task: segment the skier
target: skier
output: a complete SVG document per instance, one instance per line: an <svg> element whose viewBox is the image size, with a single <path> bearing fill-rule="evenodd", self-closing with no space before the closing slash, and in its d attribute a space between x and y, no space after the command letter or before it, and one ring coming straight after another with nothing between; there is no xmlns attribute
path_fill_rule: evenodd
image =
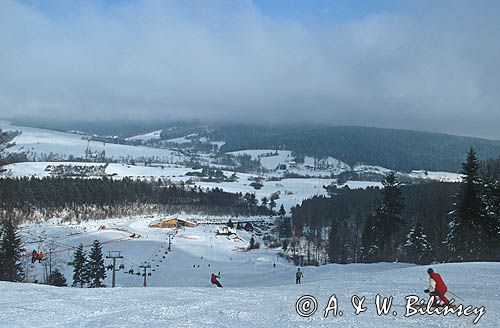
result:
<svg viewBox="0 0 500 328"><path fill-rule="evenodd" d="M296 284L300 284L301 282L301 278L303 277L303 273L299 270L301 269L299 267L296 273Z"/></svg>
<svg viewBox="0 0 500 328"><path fill-rule="evenodd" d="M434 296L434 303L433 305L437 306L438 302L437 298L443 301L445 305L449 305L449 300L444 296L447 291L447 287L440 275L438 273L434 272L432 268L429 268L427 271L429 275L429 285L428 289L424 290L425 293L429 293L429 296Z"/></svg>
<svg viewBox="0 0 500 328"><path fill-rule="evenodd" d="M211 283L217 285L217 287L223 288L221 287L223 287L219 281L218 282L217 278L221 278L220 277L216 275L213 273L212 272L211 279Z"/></svg>

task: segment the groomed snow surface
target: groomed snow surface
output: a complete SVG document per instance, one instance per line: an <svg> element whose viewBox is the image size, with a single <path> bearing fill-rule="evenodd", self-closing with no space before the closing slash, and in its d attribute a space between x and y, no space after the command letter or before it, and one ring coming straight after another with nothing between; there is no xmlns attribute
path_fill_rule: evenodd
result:
<svg viewBox="0 0 500 328"><path fill-rule="evenodd" d="M149 223L158 221L162 217L136 218L61 225L54 220L47 223L23 225L20 234L30 248L37 237L52 238L58 243L60 259L65 263L71 258L72 250L67 248L82 243L88 245L96 238L103 242L104 254L109 250L123 250L126 270L147 259L155 270L148 280L149 288L141 288L143 277L117 272L117 288L89 289L55 287L31 284L0 283L0 326L11 327L333 327L472 327L476 315L465 316L419 315L405 318L405 296L413 294L423 297L428 283L427 266L391 263L338 265L334 264L317 267L303 267L304 276L302 285L294 284L296 267L281 258L277 261L276 250L264 248L246 252L242 250L248 243L249 233L237 231L242 241L238 242L224 236L216 236L215 232L221 225L201 225L180 230L173 240L172 251L165 255L167 234L173 230L149 228ZM431 265L443 277L451 291L464 298L457 303L485 308L486 312L478 322L477 327L498 327L500 323L500 263L455 263ZM295 309L296 302L303 295L313 295L318 303L317 313L307 318L299 316ZM374 302L376 293L385 297L394 296L393 305L388 315L377 316ZM342 316L323 318L323 312L329 299L335 293ZM354 294L365 298L366 312L356 315L350 301ZM220 271L223 288L216 288L209 283L210 273ZM228 218L206 218L181 215L182 218L203 221L223 221ZM41 273L41 264L31 267L30 275L35 276ZM71 281L71 268L63 265L63 272ZM132 233L141 234L139 239L128 238ZM106 284L110 284L111 271L107 271ZM97 230L104 224L109 230Z"/></svg>

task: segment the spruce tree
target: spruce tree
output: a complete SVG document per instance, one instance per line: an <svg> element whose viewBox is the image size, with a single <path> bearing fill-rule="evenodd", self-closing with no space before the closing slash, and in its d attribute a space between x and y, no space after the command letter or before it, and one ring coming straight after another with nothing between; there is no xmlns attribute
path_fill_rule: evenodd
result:
<svg viewBox="0 0 500 328"><path fill-rule="evenodd" d="M396 178L395 174L391 172L386 177L382 183L384 187L382 190L382 200L376 204L375 214L369 217L363 233L363 259L368 262L389 261L393 261L397 259L398 237L397 235L404 223L401 215L404 207L401 187Z"/></svg>
<svg viewBox="0 0 500 328"><path fill-rule="evenodd" d="M482 252L483 237L485 238L482 227L484 216L484 206L481 197L481 181L479 173L479 162L473 149L472 148L468 151L466 160L463 164L462 174L463 176L459 191L456 197L456 205L453 213L454 217L451 223L451 228L447 240L447 244L451 253L451 258L455 260L464 261L472 261L479 260Z"/></svg>
<svg viewBox="0 0 500 328"><path fill-rule="evenodd" d="M338 261L339 247L337 228L332 225L330 228L328 239L327 253L329 260L329 262L334 263Z"/></svg>
<svg viewBox="0 0 500 328"><path fill-rule="evenodd" d="M16 231L17 227L12 221L6 220L3 225L0 242L0 280L5 281L21 281L24 277L22 266L20 262L22 252L24 251L21 240Z"/></svg>
<svg viewBox="0 0 500 328"><path fill-rule="evenodd" d="M362 235L362 241L361 239L362 246L360 250L360 257L362 262L369 263L377 262L382 261L380 250L381 226L379 222L380 218L375 214L371 214L368 218L363 230Z"/></svg>
<svg viewBox="0 0 500 328"><path fill-rule="evenodd" d="M278 210L278 214L280 217L284 217L282 216L286 215L286 210L284 208L283 203L280 207L279 212Z"/></svg>
<svg viewBox="0 0 500 328"><path fill-rule="evenodd" d="M72 286L74 287L79 285L81 289L86 283L90 282L89 281L87 266L87 255L84 249L81 243L75 252L73 260L71 264L74 267L73 272L73 281Z"/></svg>
<svg viewBox="0 0 500 328"><path fill-rule="evenodd" d="M273 210L276 206L277 205L274 199L271 198L270 202L269 203L269 207L272 212Z"/></svg>
<svg viewBox="0 0 500 328"><path fill-rule="evenodd" d="M278 221L277 230L277 232L279 239L284 238L290 238L292 235L292 231L291 222L290 218L283 218Z"/></svg>
<svg viewBox="0 0 500 328"><path fill-rule="evenodd" d="M483 191L484 213L484 217L482 221L484 240L482 248L481 259L488 261L500 261L500 157L495 160L489 160L482 163L481 172L481 178L484 186Z"/></svg>
<svg viewBox="0 0 500 328"><path fill-rule="evenodd" d="M406 261L417 264L427 264L433 261L431 256L432 248L431 244L428 242L427 237L421 224L417 224L415 227L410 230L406 237L406 242L403 247L404 253L404 257Z"/></svg>
<svg viewBox="0 0 500 328"><path fill-rule="evenodd" d="M401 215L404 207L401 187L395 176L394 172L391 172L382 183L384 187L382 191L383 197L381 205L377 210L377 215L379 218L379 224L381 224L382 236L380 239L380 246L382 255L385 260L392 261L397 259L397 252L396 254L397 242L396 237L404 222Z"/></svg>
<svg viewBox="0 0 500 328"><path fill-rule="evenodd" d="M95 240L91 249L89 257L87 264L87 270L89 277L89 288L95 288L104 287L103 282L106 276L106 274L102 252L102 247L99 241Z"/></svg>

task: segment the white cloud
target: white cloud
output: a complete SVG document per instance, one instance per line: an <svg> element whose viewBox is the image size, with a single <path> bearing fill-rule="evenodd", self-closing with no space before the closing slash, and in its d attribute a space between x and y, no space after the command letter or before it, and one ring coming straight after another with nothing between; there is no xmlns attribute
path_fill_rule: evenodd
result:
<svg viewBox="0 0 500 328"><path fill-rule="evenodd" d="M81 120L136 119L145 120L194 118L217 120L284 122L310 121L333 124L353 124L420 129L500 138L500 93L498 89L500 76L499 5L493 2L450 2L446 5L430 2L420 10L367 15L359 19L312 26L293 20L277 20L263 14L250 2L202 2L128 1L104 7L96 2L80 2L45 10L14 1L1 1L0 10L0 117L20 118L35 117Z"/></svg>

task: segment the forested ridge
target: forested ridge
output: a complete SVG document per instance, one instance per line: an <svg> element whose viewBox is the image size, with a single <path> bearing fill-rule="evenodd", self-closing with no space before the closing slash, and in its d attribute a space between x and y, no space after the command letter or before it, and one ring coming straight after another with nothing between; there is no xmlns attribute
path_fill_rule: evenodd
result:
<svg viewBox="0 0 500 328"><path fill-rule="evenodd" d="M211 134L212 140L222 140L227 143L221 149L226 152L247 149L286 149L298 154L319 158L331 156L352 165L359 163L382 166L394 170L407 172L416 169L423 169L433 171L440 171L459 172L465 151L473 147L480 158L495 158L500 155L500 141L435 133L406 130L343 126L335 127L319 127L304 126L282 127L265 127L242 125L218 126Z"/></svg>

